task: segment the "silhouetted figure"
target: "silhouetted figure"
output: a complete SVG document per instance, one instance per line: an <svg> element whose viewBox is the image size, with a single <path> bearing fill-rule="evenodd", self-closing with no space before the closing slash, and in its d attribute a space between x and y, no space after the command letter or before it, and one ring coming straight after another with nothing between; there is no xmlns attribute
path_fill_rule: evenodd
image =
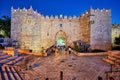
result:
<svg viewBox="0 0 120 80"><path fill-rule="evenodd" d="M76 76L75 78L74 76L72 80L77 80Z"/></svg>
<svg viewBox="0 0 120 80"><path fill-rule="evenodd" d="M0 49L4 49L4 48L0 43Z"/></svg>
<svg viewBox="0 0 120 80"><path fill-rule="evenodd" d="M98 80L103 80L102 77L98 76Z"/></svg>
<svg viewBox="0 0 120 80"><path fill-rule="evenodd" d="M63 80L63 71L60 71L60 80Z"/></svg>
<svg viewBox="0 0 120 80"><path fill-rule="evenodd" d="M116 80L112 77L109 77L109 80Z"/></svg>
<svg viewBox="0 0 120 80"><path fill-rule="evenodd" d="M49 80L47 77L45 80Z"/></svg>

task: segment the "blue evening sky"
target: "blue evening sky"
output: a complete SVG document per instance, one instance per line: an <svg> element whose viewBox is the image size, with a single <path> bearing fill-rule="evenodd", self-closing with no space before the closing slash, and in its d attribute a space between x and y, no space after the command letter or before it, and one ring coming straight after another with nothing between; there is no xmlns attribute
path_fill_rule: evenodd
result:
<svg viewBox="0 0 120 80"><path fill-rule="evenodd" d="M0 0L0 17L4 15L11 16L11 6L13 6L13 8L16 8L20 7L22 9L24 7L28 9L31 5L35 11L36 10L44 15L59 15L61 14L69 16L74 16L74 15L78 16L85 12L86 11L90 9L90 6L92 6L92 8L97 9L95 8L103 9L101 8L110 9L112 10L112 23L116 23L120 24L120 0Z"/></svg>

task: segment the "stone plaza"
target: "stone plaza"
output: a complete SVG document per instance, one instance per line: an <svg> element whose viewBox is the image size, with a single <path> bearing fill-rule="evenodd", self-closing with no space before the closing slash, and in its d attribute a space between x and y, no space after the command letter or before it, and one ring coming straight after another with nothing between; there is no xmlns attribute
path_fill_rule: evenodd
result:
<svg viewBox="0 0 120 80"><path fill-rule="evenodd" d="M64 51L60 51L58 55L56 57L54 53L50 55L45 57L46 56L39 57L41 56L34 56L32 53L31 55L29 54L19 53L19 55L14 57L10 55L0 52L0 79L3 80L110 80L110 77L114 78L114 80L120 80L120 65L116 67L115 68L116 63L111 64L111 58L113 61L113 57L109 55L108 52L101 52L101 54L105 53L104 54L106 55L95 55L88 56L88 54L98 54L96 53L83 53L87 55L77 56L73 51L71 54L67 53L64 53ZM112 51L113 56L116 52L119 56L116 56L120 58L120 52L120 51ZM108 59L107 63L103 60L104 58ZM82 53L78 53L76 54L80 54ZM116 59L117 61L117 58ZM108 73L110 74L107 74Z"/></svg>
<svg viewBox="0 0 120 80"><path fill-rule="evenodd" d="M31 62L30 60L30 64L38 63L39 64L40 62L40 65L33 68L29 70L25 71L26 73L27 74L23 75L25 79L26 80L47 80L48 77L48 80L94 80L98 80L99 75L104 80L106 80L106 76L105 72L109 71L110 69L110 65L103 61L102 62L102 58L105 56L94 56L78 57L73 54L67 55L69 54L65 55L60 55L57 57L53 56L45 57L39 57L37 58L35 57L31 60L35 61L31 63ZM62 79L61 78L61 72L63 72L63 74ZM85 54L87 54L86 52ZM75 78L77 79L74 79Z"/></svg>

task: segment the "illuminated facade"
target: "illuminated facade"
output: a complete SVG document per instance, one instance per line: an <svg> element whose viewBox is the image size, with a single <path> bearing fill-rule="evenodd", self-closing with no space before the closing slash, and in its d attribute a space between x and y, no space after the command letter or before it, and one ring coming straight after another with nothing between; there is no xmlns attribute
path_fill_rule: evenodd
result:
<svg viewBox="0 0 120 80"><path fill-rule="evenodd" d="M120 24L113 24L112 27L112 42L113 46L114 44L115 37L119 37L120 35Z"/></svg>
<svg viewBox="0 0 120 80"><path fill-rule="evenodd" d="M88 12L85 13L78 17L74 16L73 17L61 16L63 15L52 17L54 16L44 16L36 11L33 10L31 6L30 9L24 9L26 8L20 9L11 9L11 38L14 40L18 41L19 44L21 48L30 49L37 52L41 51L41 47L48 48L53 45L61 46L63 45L67 46L71 45L72 42L78 40L82 40L86 42L91 45L91 49L101 49L105 50L110 49L111 43L111 10L107 10L103 9L101 10L97 9L95 10L91 8Z"/></svg>

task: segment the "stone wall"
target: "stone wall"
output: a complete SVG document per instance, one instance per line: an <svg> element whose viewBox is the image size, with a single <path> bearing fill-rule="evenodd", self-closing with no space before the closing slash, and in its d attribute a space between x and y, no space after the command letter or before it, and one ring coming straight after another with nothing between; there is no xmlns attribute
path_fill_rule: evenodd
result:
<svg viewBox="0 0 120 80"><path fill-rule="evenodd" d="M61 30L65 33L67 42L67 45L69 45L70 40L71 42L77 40L78 40L79 33L78 35L79 31L78 29L79 27L79 23L77 18L75 17L71 18L73 17L68 17L67 19L67 16L64 16L63 18L62 14L59 19L58 16L55 16L55 19L52 15L52 17L47 16L45 17L43 16L41 20L41 31L42 45L44 47L49 47L55 44L56 44L56 38L57 40L56 36L57 32L59 32Z"/></svg>
<svg viewBox="0 0 120 80"><path fill-rule="evenodd" d="M53 45L56 45L56 42L58 37L56 36L58 32L62 31L64 33L66 41L66 46L68 46L74 41L78 40L82 40L90 44L92 49L96 49L94 48L101 49L108 49L111 45L111 10L93 10L91 7L90 11L86 12L86 13L81 15L79 18L75 16L71 17L72 16L61 16L63 15L57 16L44 16L36 11L33 10L31 6L30 9L24 9L26 8L20 9L11 9L11 38L14 40L18 41L19 44L22 49L30 49L36 52L40 52L41 51L41 47L47 48Z"/></svg>
<svg viewBox="0 0 120 80"><path fill-rule="evenodd" d="M90 28L91 26L90 41L91 49L98 49L107 50L111 48L111 27L112 29L111 20L111 10L100 9L102 10L97 9L95 10L91 8L90 11L90 23L91 21Z"/></svg>
<svg viewBox="0 0 120 80"><path fill-rule="evenodd" d="M31 8L27 10L27 9L23 8L25 9L11 9L12 16L11 19L12 19L11 22L11 33L12 39L18 41L20 45L21 48L24 49L30 49L34 51L41 51L41 47L47 48L51 46L56 44L56 36L57 32L59 32L61 30L65 33L66 37L66 42L67 44L65 45L69 45L69 43L73 41L78 40L79 34L79 27L80 25L77 17L76 16L72 17L62 16L63 15L52 17L54 16L44 16L41 14L40 14L32 9L32 6Z"/></svg>
<svg viewBox="0 0 120 80"><path fill-rule="evenodd" d="M40 14L36 13L38 12L33 11L32 6L30 9L26 10L25 8L21 10L22 9L12 9L11 24L12 28L11 26L11 38L14 40L18 41L18 44L19 42L21 48L24 49L31 49L35 51L40 51L41 44L40 41L41 39L40 34L41 36L40 27L40 22L39 24L40 20Z"/></svg>
<svg viewBox="0 0 120 80"><path fill-rule="evenodd" d="M80 40L82 40L90 44L90 16L89 18L90 12L89 11L83 14L79 17L80 27L79 32L80 30L79 35Z"/></svg>

